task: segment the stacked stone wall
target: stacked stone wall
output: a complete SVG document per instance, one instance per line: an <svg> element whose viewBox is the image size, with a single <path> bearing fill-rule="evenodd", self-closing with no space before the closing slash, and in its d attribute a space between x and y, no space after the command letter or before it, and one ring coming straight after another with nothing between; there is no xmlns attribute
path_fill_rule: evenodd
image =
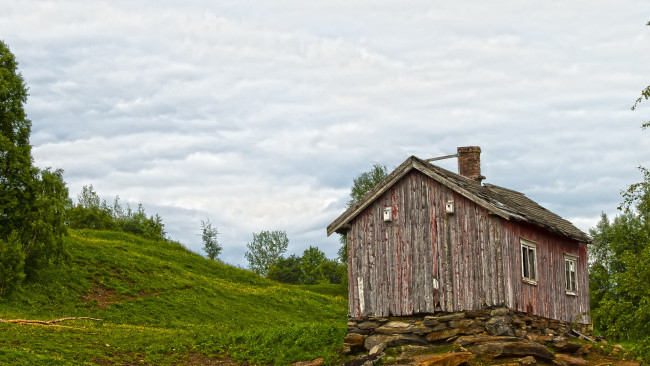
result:
<svg viewBox="0 0 650 366"><path fill-rule="evenodd" d="M426 345L449 344L458 340L462 337L466 340L475 337L509 337L538 342L547 339L575 337L580 334L589 334L589 326L581 324L572 324L562 321L550 319L511 310L507 308L487 308L482 310L404 317L377 317L349 318L348 333L344 343L344 351L351 354L372 350L375 346L388 347L393 347L405 345Z"/></svg>

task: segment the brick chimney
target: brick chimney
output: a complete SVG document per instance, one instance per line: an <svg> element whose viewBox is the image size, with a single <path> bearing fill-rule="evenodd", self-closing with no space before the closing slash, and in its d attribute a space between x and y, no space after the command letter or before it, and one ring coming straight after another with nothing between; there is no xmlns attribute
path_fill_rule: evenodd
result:
<svg viewBox="0 0 650 366"><path fill-rule="evenodd" d="M457 147L458 163L458 170L460 175L467 177L476 181L480 184L485 177L481 175L480 160L480 156L481 150L479 146L469 146L465 147Z"/></svg>

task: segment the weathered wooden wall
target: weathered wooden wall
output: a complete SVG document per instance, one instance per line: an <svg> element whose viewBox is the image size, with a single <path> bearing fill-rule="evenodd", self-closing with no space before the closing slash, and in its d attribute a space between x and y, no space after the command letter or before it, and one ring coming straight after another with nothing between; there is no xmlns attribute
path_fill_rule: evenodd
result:
<svg viewBox="0 0 650 366"><path fill-rule="evenodd" d="M512 309L524 312L531 310L534 314L549 318L557 319L571 322L590 323L589 313L590 309L589 296L587 244L563 238L549 233L534 226L518 222L503 221L502 226L502 236L505 272L505 285L508 290L506 296L506 305ZM537 286L521 281L521 265L520 238L537 243ZM565 287L565 278L564 257L565 253L577 256L577 295L566 294Z"/></svg>
<svg viewBox="0 0 650 366"><path fill-rule="evenodd" d="M575 321L575 315L588 308L588 285L586 275L586 245L579 246L573 241L561 240L531 226L527 227L490 215L486 210L418 171L412 171L394 185L353 220L348 236L349 315L354 317L371 315L378 316L400 316L439 311L477 310L485 306L505 305L520 311L526 311L526 304L533 304L534 313L546 317L564 320ZM524 284L521 279L519 236L538 243L538 258L539 286ZM566 295L564 291L564 263L563 256L564 252L578 255L579 296ZM392 207L393 222L383 222L384 207ZM445 214L445 202L453 199L455 214Z"/></svg>
<svg viewBox="0 0 650 366"><path fill-rule="evenodd" d="M490 216L487 211L421 173L414 170L394 185L354 220L348 233L348 256L350 316L374 315L381 316L396 316L435 312L437 304L442 311L456 311L468 309L479 309L485 305L497 305L505 302L502 279L502 266L495 265L501 261L501 247L493 243L499 240L498 221ZM390 222L383 222L383 211L385 207L392 207L394 220ZM449 199L454 201L455 213L450 215L445 214L445 204Z"/></svg>

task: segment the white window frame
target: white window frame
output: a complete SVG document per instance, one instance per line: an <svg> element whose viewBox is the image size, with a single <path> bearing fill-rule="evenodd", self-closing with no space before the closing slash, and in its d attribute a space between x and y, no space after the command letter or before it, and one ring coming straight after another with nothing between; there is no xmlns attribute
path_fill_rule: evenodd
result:
<svg viewBox="0 0 650 366"><path fill-rule="evenodd" d="M520 239L520 252L519 256L521 263L521 269L522 281L533 285L537 285L538 275L537 277L538 270L536 256L537 258L537 249L536 251L537 244L531 241L521 238Z"/></svg>
<svg viewBox="0 0 650 366"><path fill-rule="evenodd" d="M564 264L563 268L564 270L565 286L565 290L567 295L573 295L577 296L578 292L577 268L578 262L578 256L568 253L564 253Z"/></svg>

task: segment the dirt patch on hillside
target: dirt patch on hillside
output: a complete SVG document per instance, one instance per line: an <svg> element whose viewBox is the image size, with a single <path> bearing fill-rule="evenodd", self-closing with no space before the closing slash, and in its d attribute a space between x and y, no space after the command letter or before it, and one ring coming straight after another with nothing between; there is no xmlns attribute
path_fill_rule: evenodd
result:
<svg viewBox="0 0 650 366"><path fill-rule="evenodd" d="M90 305L89 310L100 309L104 309L113 304L120 303L126 301L140 299L152 296L158 296L157 292L147 293L144 291L140 291L137 296L126 296L118 294L115 289L108 289L96 283L82 298L82 302L91 303L96 302L96 305Z"/></svg>

